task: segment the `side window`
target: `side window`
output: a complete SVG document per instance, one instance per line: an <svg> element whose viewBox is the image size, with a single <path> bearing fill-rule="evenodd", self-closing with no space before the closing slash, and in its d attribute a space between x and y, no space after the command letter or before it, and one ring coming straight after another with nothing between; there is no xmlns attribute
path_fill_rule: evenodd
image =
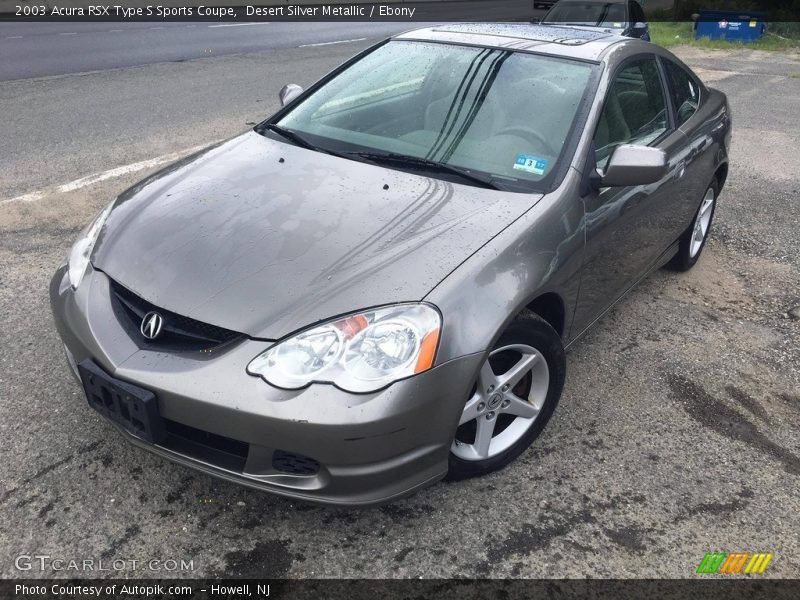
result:
<svg viewBox="0 0 800 600"><path fill-rule="evenodd" d="M668 129L667 114L664 92L654 56L639 59L624 66L616 75L609 89L594 137L597 163L600 168L604 168L614 149L620 144L632 144L649 145Z"/></svg>
<svg viewBox="0 0 800 600"><path fill-rule="evenodd" d="M633 24L640 22L645 22L646 20L643 9L637 0L632 0L629 5L630 22Z"/></svg>
<svg viewBox="0 0 800 600"><path fill-rule="evenodd" d="M699 102L699 87L692 77L681 67L670 60L664 59L663 62L670 85L672 102L675 108L676 114L677 126L685 123L694 113L697 109Z"/></svg>

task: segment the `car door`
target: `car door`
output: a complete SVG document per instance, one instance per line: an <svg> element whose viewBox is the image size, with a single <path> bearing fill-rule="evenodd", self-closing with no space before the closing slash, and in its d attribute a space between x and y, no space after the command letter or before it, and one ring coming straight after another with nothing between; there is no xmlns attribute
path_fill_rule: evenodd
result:
<svg viewBox="0 0 800 600"><path fill-rule="evenodd" d="M717 119L705 119L696 115L700 104L701 87L695 77L683 67L671 59L660 57L666 77L674 111L675 125L687 138L686 150L682 166L685 170L677 195L682 204L680 211L683 217L684 228L692 221L701 199L710 182L710 177L716 166L716 157L713 148L713 128L720 125Z"/></svg>
<svg viewBox="0 0 800 600"><path fill-rule="evenodd" d="M642 186L602 188L588 193L584 198L586 229L586 244L579 296L572 329L578 334L645 274L679 235L680 217L674 194L676 182L683 176L682 160L685 150L685 136L673 126L662 72L654 55L642 54L627 60L619 66L612 77L594 133L595 157L598 170L603 171L617 146L624 144L636 144L656 147L665 151L669 166L667 174L658 182Z"/></svg>

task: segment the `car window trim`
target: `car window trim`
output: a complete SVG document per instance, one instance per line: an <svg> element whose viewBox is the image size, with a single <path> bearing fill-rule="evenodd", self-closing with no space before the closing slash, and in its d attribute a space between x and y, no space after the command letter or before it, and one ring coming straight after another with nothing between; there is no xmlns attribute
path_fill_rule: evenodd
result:
<svg viewBox="0 0 800 600"><path fill-rule="evenodd" d="M662 95L664 95L667 109L668 116L669 130L673 131L678 129L677 116L677 110L672 100L672 90L669 84L669 78L665 67L661 60L660 56L654 54L662 90Z"/></svg>

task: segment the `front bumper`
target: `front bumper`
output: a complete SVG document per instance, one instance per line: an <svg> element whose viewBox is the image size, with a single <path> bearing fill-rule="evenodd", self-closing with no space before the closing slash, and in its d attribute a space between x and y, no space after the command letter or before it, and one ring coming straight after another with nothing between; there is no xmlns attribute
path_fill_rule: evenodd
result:
<svg viewBox="0 0 800 600"><path fill-rule="evenodd" d="M447 471L449 450L457 422L482 358L480 354L459 358L372 394L349 394L329 385L314 384L303 390L281 390L245 373L246 364L271 344L262 340L245 339L217 353L168 353L140 348L139 341L127 332L114 314L108 277L90 268L78 290L72 291L67 280L65 265L52 278L50 293L55 322L73 365L90 357L112 377L148 389L156 394L160 415L173 423L240 442L245 451L239 468L173 446L148 443L117 427L131 442L164 457L224 479L298 499L341 505L365 505L385 502L410 493L442 478ZM317 472L310 475L287 474L274 468L275 451L307 456L321 463Z"/></svg>

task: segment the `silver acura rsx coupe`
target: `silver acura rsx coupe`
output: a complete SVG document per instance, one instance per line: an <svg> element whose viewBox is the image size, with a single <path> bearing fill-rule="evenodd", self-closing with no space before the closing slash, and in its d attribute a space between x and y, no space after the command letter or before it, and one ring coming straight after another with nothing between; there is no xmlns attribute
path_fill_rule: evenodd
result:
<svg viewBox="0 0 800 600"><path fill-rule="evenodd" d="M731 120L725 95L707 87L668 51L645 42L600 32L552 26L463 24L428 28L402 34L367 49L304 91L293 84L281 90L282 109L248 132L178 162L123 192L87 227L52 280L50 292L55 319L69 361L92 406L111 421L131 442L172 460L228 480L291 497L334 504L374 504L404 495L443 478L463 479L502 468L523 452L542 431L558 402L565 379L565 350L642 278L668 262L685 271L696 262L704 246L727 170Z"/></svg>

